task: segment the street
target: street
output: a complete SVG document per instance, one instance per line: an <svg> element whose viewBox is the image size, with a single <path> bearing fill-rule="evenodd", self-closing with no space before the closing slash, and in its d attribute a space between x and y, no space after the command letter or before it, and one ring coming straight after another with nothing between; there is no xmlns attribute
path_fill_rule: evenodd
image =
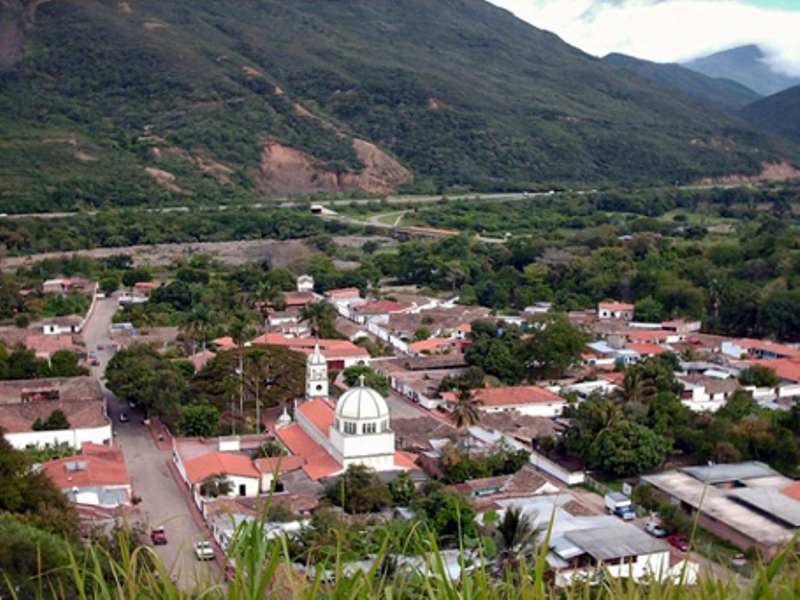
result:
<svg viewBox="0 0 800 600"><path fill-rule="evenodd" d="M92 374L100 378L108 405L108 413L113 422L115 444L122 449L131 478L134 494L142 499L140 506L147 516L149 527L163 526L168 540L166 545L155 546L156 551L182 587L189 588L196 582L206 582L211 578L216 578L219 570L215 561L199 561L195 558L192 547L195 542L205 538L208 534L197 526L189 510L185 496L167 467L171 451L158 449L148 429L142 423L143 415L126 405L105 388L103 373L114 352L109 327L113 315L117 309L117 300L113 297L98 299L94 312L85 325L83 335L88 351L95 351L101 365L92 367ZM130 421L122 423L118 417L124 412L130 417Z"/></svg>

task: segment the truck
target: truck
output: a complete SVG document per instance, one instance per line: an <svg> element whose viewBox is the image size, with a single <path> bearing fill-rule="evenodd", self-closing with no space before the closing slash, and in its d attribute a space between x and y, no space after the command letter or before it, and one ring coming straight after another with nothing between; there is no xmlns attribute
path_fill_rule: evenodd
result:
<svg viewBox="0 0 800 600"><path fill-rule="evenodd" d="M624 520L633 520L635 517L635 512L633 511L632 502L630 498L620 492L609 492L605 494L604 500L604 504L607 512L618 516Z"/></svg>

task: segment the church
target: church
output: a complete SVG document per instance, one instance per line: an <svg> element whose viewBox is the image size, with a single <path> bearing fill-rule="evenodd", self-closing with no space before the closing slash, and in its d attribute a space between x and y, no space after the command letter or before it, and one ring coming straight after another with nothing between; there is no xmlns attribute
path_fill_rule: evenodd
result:
<svg viewBox="0 0 800 600"><path fill-rule="evenodd" d="M402 471L416 468L411 458L395 450L395 434L391 427L390 412L385 398L377 391L364 385L363 377L360 383L347 391L336 401L329 397L328 368L326 359L317 346L307 358L305 399L296 405L293 420L285 410L277 424L276 435L293 455L302 457L305 461L303 469L311 479L316 480L342 473L348 466L357 464L364 465L379 471Z"/></svg>

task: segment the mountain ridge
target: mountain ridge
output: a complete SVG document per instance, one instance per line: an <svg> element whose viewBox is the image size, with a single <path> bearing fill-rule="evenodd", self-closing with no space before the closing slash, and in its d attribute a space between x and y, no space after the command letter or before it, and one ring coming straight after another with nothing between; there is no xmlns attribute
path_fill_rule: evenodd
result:
<svg viewBox="0 0 800 600"><path fill-rule="evenodd" d="M368 144L387 178L384 188L438 193L450 188L497 191L584 182L635 183L686 181L736 174L757 177L766 164L798 160L798 149L717 111L700 107L639 79L633 81L618 70L480 0L450 0L433 3L416 0L258 2L130 0L124 3L2 0L0 23L12 23L22 40L23 56L9 46L0 78L0 145L8 159L0 168L0 212L48 210L89 206L227 201L295 192L344 192L370 189L357 177L373 177L356 146ZM292 149L300 180L280 185L264 163L264 149L278 147Z"/></svg>
<svg viewBox="0 0 800 600"><path fill-rule="evenodd" d="M681 66L676 63L656 63L620 53L612 53L602 58L605 62L630 70L661 85L676 89L695 101L705 105L714 106L731 114L764 96L732 80L710 77Z"/></svg>
<svg viewBox="0 0 800 600"><path fill-rule="evenodd" d="M717 52L707 56L697 58L687 62L681 63L683 67L710 77L723 78L735 81L765 96L771 95L800 84L800 78L792 77L773 71L766 62L767 56L756 44L749 44Z"/></svg>

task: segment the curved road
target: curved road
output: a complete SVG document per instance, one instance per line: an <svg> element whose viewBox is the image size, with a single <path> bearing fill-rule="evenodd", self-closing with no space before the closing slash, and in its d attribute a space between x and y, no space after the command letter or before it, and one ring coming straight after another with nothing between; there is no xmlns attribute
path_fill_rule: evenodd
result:
<svg viewBox="0 0 800 600"><path fill-rule="evenodd" d="M96 352L101 365L92 368L94 375L100 378L113 426L115 442L123 451L135 494L142 499L140 506L147 516L150 526L164 526L168 541L167 545L154 547L169 570L176 575L181 586L190 589L195 582L208 582L209 578L216 578L219 572L215 561L200 562L195 559L192 548L194 542L208 536L199 528L191 515L184 489L180 488L168 468L167 463L172 453L168 450L159 450L153 440L148 428L142 424L142 415L131 409L106 389L102 374L113 353L109 327L112 317L118 306L116 297L97 299L94 312L84 325L83 336L88 350ZM131 421L123 423L118 420L123 411L129 416Z"/></svg>

